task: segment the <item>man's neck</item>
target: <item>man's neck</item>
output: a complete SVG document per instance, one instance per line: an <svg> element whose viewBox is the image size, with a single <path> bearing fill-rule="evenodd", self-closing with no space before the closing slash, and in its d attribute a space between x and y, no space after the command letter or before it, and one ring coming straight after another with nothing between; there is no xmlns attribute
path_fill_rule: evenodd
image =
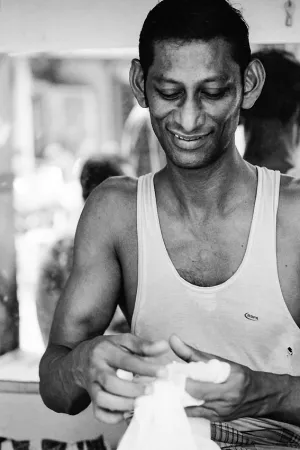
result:
<svg viewBox="0 0 300 450"><path fill-rule="evenodd" d="M188 170L179 168L169 163L166 168L162 171L161 176L164 180L166 190L175 202L174 208L178 208L186 213L193 215L195 212L206 217L221 214L225 214L235 208L249 191L249 187L255 188L256 184L256 174L254 168L244 161L235 148L231 153L227 153L212 165L204 168Z"/></svg>

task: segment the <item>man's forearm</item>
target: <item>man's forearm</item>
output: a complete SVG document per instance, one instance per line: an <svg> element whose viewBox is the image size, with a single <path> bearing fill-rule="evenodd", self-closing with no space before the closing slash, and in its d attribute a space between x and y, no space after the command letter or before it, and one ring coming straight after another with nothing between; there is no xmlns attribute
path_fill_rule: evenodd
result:
<svg viewBox="0 0 300 450"><path fill-rule="evenodd" d="M298 377L287 375L281 375L259 372L257 372L256 387L258 390L262 407L258 415L271 418L275 420L300 426L300 377Z"/></svg>
<svg viewBox="0 0 300 450"><path fill-rule="evenodd" d="M85 383L84 370L87 366L87 357L88 353L87 348L90 344L90 340L81 343L72 350L62 346L52 345L47 349L40 363L40 393L43 400L47 407L57 412L74 415L84 410L90 404L90 398L85 388Z"/></svg>

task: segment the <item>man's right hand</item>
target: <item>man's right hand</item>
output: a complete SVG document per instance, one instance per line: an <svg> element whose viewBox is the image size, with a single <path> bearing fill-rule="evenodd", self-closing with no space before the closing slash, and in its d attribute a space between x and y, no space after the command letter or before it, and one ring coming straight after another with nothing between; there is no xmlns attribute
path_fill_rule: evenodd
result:
<svg viewBox="0 0 300 450"><path fill-rule="evenodd" d="M131 372L135 375L150 377L158 377L164 375L164 367L159 361L159 357L170 350L169 344L165 341L159 341L153 342L142 339L131 334L124 334L115 336L102 336L93 340L93 344L90 348L88 361L87 374L85 377L85 387L89 394L92 402L95 416L98 420L112 424L117 423L124 419L124 413L134 410L135 399L145 393L146 384L122 379L117 376L116 371L120 369Z"/></svg>

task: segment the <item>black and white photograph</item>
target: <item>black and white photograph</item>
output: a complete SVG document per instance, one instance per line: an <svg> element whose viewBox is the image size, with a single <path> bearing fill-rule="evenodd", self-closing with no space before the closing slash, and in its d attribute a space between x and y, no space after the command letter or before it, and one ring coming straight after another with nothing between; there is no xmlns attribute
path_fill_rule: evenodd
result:
<svg viewBox="0 0 300 450"><path fill-rule="evenodd" d="M0 450L300 450L300 0L0 0Z"/></svg>

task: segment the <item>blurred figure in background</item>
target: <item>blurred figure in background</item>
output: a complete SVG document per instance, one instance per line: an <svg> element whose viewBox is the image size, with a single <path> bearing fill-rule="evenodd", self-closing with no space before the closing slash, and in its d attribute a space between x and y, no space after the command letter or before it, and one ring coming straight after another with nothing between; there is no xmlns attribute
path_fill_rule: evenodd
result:
<svg viewBox="0 0 300 450"><path fill-rule="evenodd" d="M166 163L166 158L158 140L152 128L148 109L141 108L137 102L132 109L125 123L122 138L122 142L121 146L123 155L129 160L134 168L136 175L140 176L150 172L156 172L162 169Z"/></svg>
<svg viewBox="0 0 300 450"><path fill-rule="evenodd" d="M73 250L74 236L67 235L57 240L49 251L42 265L38 283L36 299L37 313L38 320L43 339L45 345L47 345L53 317L56 305L70 273L73 261ZM93 190L101 183L110 177L117 176L121 176L127 173L127 161L117 157L108 157L94 156L87 159L82 167L80 175L80 182L82 190L83 201L85 202ZM107 332L120 333L130 331L127 323L120 309L118 308L109 328Z"/></svg>
<svg viewBox="0 0 300 450"><path fill-rule="evenodd" d="M300 64L291 52L275 49L266 49L253 53L253 58L257 58L263 63L266 73L266 80L261 95L250 110L241 110L241 121L244 126L245 134L245 148L244 159L254 165L262 166L295 176L300 176L300 158L298 149L300 132Z"/></svg>

